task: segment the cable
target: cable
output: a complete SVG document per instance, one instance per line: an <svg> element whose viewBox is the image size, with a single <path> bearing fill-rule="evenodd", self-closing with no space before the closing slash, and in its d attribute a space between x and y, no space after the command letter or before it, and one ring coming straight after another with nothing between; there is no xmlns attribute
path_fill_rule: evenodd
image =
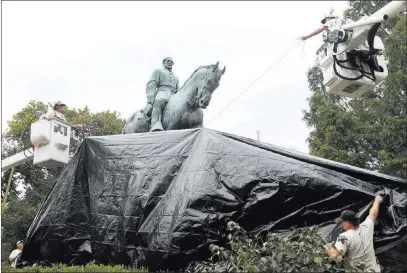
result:
<svg viewBox="0 0 407 273"><path fill-rule="evenodd" d="M270 66L255 80L245 89L240 93L228 104L220 111L216 114L214 118L212 118L207 124L206 122L206 126L213 122L216 118L232 104L242 95L247 91L258 81L264 76L287 55L296 47L302 42L300 41L292 47L279 59L273 64Z"/></svg>

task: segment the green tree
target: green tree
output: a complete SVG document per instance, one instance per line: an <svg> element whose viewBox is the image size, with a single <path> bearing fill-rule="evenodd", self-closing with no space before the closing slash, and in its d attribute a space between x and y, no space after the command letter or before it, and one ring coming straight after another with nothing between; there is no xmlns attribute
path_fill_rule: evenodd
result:
<svg viewBox="0 0 407 273"><path fill-rule="evenodd" d="M15 243L19 240L24 239L33 219L40 208L43 202L55 183L62 168L48 169L36 166L29 162L16 167L13 176L9 192L7 209L2 216L2 261L7 260L10 253L15 247ZM8 122L8 130L2 133L2 158L8 157L31 146L29 139L30 134L29 125L27 131L23 134L22 141L18 143L18 138L32 119L36 110L45 113L50 105L42 102L30 101L25 107L14 115L11 121ZM65 116L70 124L82 124L86 129L86 136L99 135L107 135L120 134L124 125L125 120L121 118L119 113L108 111L93 113L92 114L86 106L82 109L66 109ZM6 185L11 171L2 172L1 183L2 197L4 196ZM75 152L75 146L71 151ZM34 122L39 119L33 119Z"/></svg>
<svg viewBox="0 0 407 273"><path fill-rule="evenodd" d="M386 58L387 56L389 74L386 80L373 90L373 95L363 99L352 99L326 94L322 81L322 74L318 67L311 68L307 73L309 88L313 93L308 100L309 104L309 110L304 112L303 119L311 130L308 139L310 154L363 168L374 170L407 179L407 93L406 59L407 53L407 40L406 17L401 15L395 19L386 23L386 28L390 28L390 35L385 34L382 30L379 34L384 40ZM366 9L370 15L390 1L379 1L363 2L364 9L360 10L360 1L350 1L348 10L344 12L355 21L363 16Z"/></svg>
<svg viewBox="0 0 407 273"><path fill-rule="evenodd" d="M308 72L309 89L314 92L309 100L310 111L304 111L304 119L308 127L312 127L313 129L308 137L309 147L312 155L321 157L365 168L369 168L368 161L368 156L361 148L359 139L354 134L360 133L361 129L358 123L355 119L349 105L343 101L339 96L331 95L327 94L322 83L323 79L322 73L318 67L313 67Z"/></svg>

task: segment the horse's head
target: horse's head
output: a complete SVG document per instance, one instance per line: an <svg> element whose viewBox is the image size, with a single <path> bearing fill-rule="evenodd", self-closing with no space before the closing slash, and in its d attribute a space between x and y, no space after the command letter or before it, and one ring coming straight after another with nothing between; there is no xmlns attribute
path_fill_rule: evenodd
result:
<svg viewBox="0 0 407 273"><path fill-rule="evenodd" d="M224 67L221 71L218 67L219 63L218 61L215 65L206 66L199 69L196 74L195 80L197 87L197 92L195 98L194 105L204 109L209 105L211 98L212 94L220 84L221 77L225 73L226 67Z"/></svg>

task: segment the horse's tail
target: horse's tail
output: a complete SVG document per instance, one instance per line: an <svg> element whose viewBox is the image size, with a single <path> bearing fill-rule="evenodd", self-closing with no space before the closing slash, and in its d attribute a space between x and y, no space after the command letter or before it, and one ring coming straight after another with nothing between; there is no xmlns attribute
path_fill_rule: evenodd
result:
<svg viewBox="0 0 407 273"><path fill-rule="evenodd" d="M125 134L126 132L126 128L128 125L128 124L132 122L134 118L137 113L138 112L134 112L126 121L126 122L122 131L122 134Z"/></svg>

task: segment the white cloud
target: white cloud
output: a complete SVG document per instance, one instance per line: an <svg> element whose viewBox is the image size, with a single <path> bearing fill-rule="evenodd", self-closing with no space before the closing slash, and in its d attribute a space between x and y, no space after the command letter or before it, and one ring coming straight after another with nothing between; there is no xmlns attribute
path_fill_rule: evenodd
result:
<svg viewBox="0 0 407 273"><path fill-rule="evenodd" d="M220 66L227 65L227 71L205 114L205 123L209 120L293 45L297 37L312 31L320 25L320 16L332 6L341 11L346 6L346 2L310 1L298 2L253 1L241 2L218 1L206 2L141 2L137 1L109 2L56 1L52 2L3 2L3 61L2 118L3 125L30 100L51 101L62 100L72 107L81 107L88 105L92 111L117 110L125 117L146 103L145 85L153 69L160 66L163 56L172 56L175 62L174 70L182 83L197 66L220 61ZM256 138L256 130L260 129L262 141L286 147L297 147L299 151L307 152L306 138L309 132L302 120L301 110L307 108L306 99L309 95L305 73L314 60L314 53L322 42L320 36L307 41L304 50L298 47L211 124L209 128L245 136Z"/></svg>

